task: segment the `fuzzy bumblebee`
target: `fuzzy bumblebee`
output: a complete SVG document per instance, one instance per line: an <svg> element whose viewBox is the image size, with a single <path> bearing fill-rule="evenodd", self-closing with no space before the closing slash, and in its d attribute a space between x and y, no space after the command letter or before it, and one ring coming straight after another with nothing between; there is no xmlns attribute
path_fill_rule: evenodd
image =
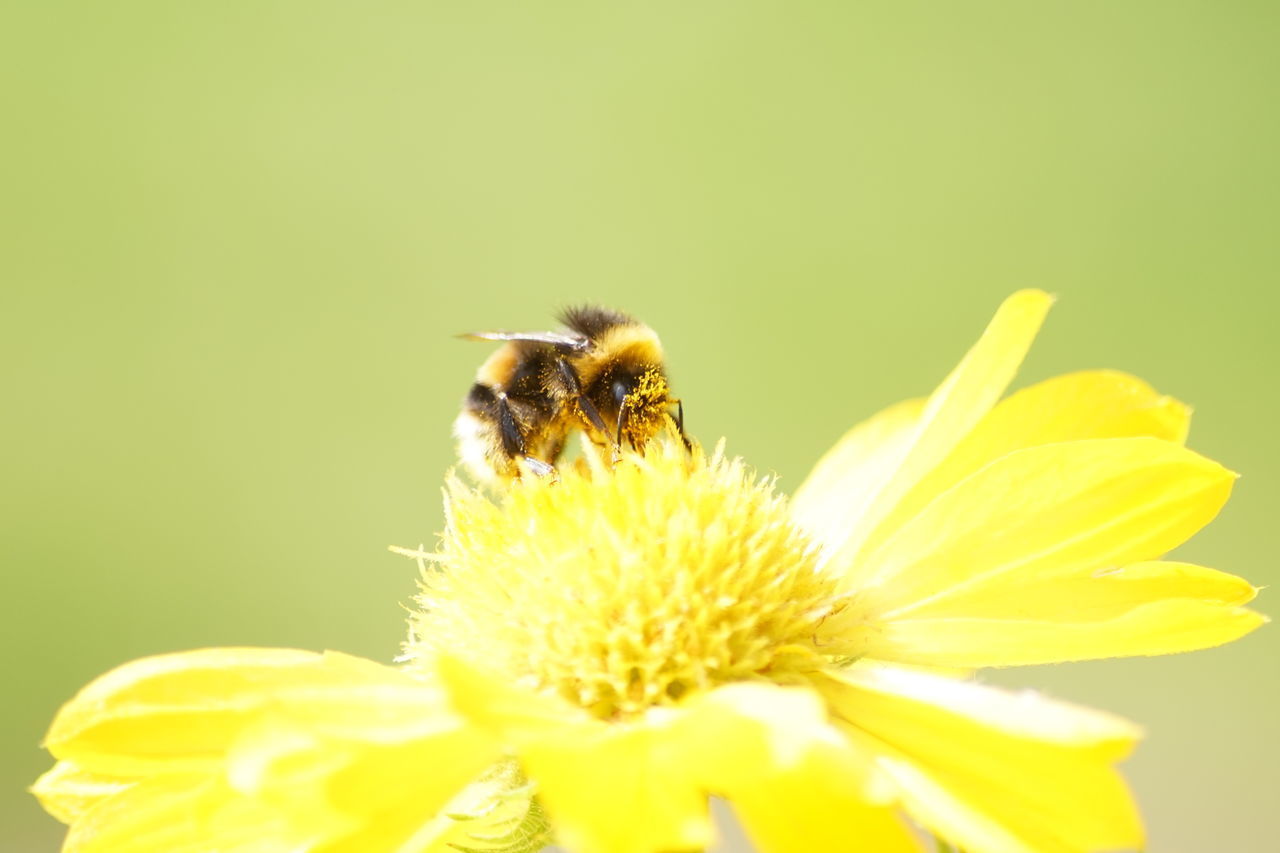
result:
<svg viewBox="0 0 1280 853"><path fill-rule="evenodd" d="M560 317L563 331L533 332L486 331L462 335L467 339L503 341L503 345L482 363L454 426L461 460L475 476L484 482L503 482L518 477L525 470L544 475L552 472L569 436L580 428L597 445L640 450L665 426L671 426L684 438L683 411L680 401L671 395L660 340L650 327L621 312L589 306L566 310Z"/></svg>

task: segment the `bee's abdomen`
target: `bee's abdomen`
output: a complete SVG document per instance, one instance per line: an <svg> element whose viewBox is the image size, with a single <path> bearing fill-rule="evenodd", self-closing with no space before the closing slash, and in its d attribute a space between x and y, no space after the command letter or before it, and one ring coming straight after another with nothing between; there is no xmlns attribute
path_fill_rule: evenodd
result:
<svg viewBox="0 0 1280 853"><path fill-rule="evenodd" d="M465 464L481 479L510 478L518 475L517 459L558 453L562 442L548 432L559 411L546 396L521 383L499 390L480 380L471 386L454 426L454 434L458 441L459 454Z"/></svg>
<svg viewBox="0 0 1280 853"><path fill-rule="evenodd" d="M492 417L485 408L470 393L454 423L453 432L456 439L459 458L477 479L485 482L514 475L514 462L503 448Z"/></svg>
<svg viewBox="0 0 1280 853"><path fill-rule="evenodd" d="M495 450L499 448L506 457L514 457L525 453L524 433L518 423L505 393L497 391L485 384L477 382L471 388L464 403L464 410L476 416L478 420L491 424L494 435L492 441Z"/></svg>

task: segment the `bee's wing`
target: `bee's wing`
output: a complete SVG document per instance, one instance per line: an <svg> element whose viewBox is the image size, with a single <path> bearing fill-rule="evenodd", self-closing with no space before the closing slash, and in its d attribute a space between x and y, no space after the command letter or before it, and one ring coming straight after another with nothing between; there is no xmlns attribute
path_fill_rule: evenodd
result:
<svg viewBox="0 0 1280 853"><path fill-rule="evenodd" d="M585 335L569 332L511 332L498 330L496 331L480 331L461 334L457 337L470 340L505 341L522 341L548 344L560 349L579 352L590 348L590 340Z"/></svg>

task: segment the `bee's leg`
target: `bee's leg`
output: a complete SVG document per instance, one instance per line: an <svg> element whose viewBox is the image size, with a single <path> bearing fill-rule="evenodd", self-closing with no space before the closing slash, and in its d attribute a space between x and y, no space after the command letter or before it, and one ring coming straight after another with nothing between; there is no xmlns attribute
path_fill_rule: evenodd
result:
<svg viewBox="0 0 1280 853"><path fill-rule="evenodd" d="M509 457L514 458L524 456L526 448L525 441L517 423L506 394L499 392L496 397L496 407L498 416L499 436L504 453Z"/></svg>
<svg viewBox="0 0 1280 853"><path fill-rule="evenodd" d="M581 395L574 399L576 403L583 413L599 433L603 436L608 436L608 429L596 407L591 402L587 397Z"/></svg>
<svg viewBox="0 0 1280 853"><path fill-rule="evenodd" d="M581 395L581 382L575 369L568 362L564 357L558 357L556 360L557 371L561 380L565 385L569 395L575 397Z"/></svg>
<svg viewBox="0 0 1280 853"><path fill-rule="evenodd" d="M581 413L602 436L608 436L608 429L595 405L582 393L580 380L575 369L562 357L557 359L557 367L560 377L565 384L571 397Z"/></svg>
<svg viewBox="0 0 1280 853"><path fill-rule="evenodd" d="M520 468L520 463L539 476L545 476L554 473L554 465L527 455L527 445L510 405L506 394L500 392L496 397L496 405L499 427L499 437L503 451L509 459L515 461L517 470Z"/></svg>

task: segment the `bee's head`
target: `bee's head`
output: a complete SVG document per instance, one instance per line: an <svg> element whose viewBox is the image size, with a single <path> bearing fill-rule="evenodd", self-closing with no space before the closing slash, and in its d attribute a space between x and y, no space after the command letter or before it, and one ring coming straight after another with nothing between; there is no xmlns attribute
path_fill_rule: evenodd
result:
<svg viewBox="0 0 1280 853"><path fill-rule="evenodd" d="M612 390L619 409L620 440L636 448L641 448L664 426L671 423L670 407L675 404L666 377L658 367L649 367L627 378L615 380Z"/></svg>

